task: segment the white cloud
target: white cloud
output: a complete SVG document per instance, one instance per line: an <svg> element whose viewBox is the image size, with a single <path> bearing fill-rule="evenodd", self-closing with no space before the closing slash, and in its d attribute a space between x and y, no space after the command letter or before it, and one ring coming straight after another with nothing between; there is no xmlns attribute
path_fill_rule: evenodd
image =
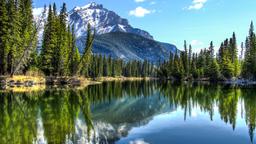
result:
<svg viewBox="0 0 256 144"><path fill-rule="evenodd" d="M151 11L142 7L138 7L134 10L132 10L129 12L129 16L130 15L138 17L143 17L148 14L152 13L155 11Z"/></svg>
<svg viewBox="0 0 256 144"><path fill-rule="evenodd" d="M198 40L192 40L191 42L191 46L194 47L203 46L204 43Z"/></svg>
<svg viewBox="0 0 256 144"><path fill-rule="evenodd" d="M204 6L207 1L208 0L193 0L192 4L186 9L191 10L198 10L204 7Z"/></svg>
<svg viewBox="0 0 256 144"><path fill-rule="evenodd" d="M41 15L44 10L44 8L33 8L33 14L34 16L38 16Z"/></svg>
<svg viewBox="0 0 256 144"><path fill-rule="evenodd" d="M200 52L200 50L204 48L204 43L202 41L196 40L192 40L190 43L193 49L193 52L197 52L196 53Z"/></svg>
<svg viewBox="0 0 256 144"><path fill-rule="evenodd" d="M145 2L147 0L135 0L136 3Z"/></svg>
<svg viewBox="0 0 256 144"><path fill-rule="evenodd" d="M150 144L146 142L142 139L137 139L139 140L131 141L130 140L129 144Z"/></svg>

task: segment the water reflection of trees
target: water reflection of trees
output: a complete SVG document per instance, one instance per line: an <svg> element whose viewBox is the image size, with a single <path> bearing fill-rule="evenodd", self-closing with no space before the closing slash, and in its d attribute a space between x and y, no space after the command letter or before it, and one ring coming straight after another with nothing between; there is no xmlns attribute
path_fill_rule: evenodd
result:
<svg viewBox="0 0 256 144"><path fill-rule="evenodd" d="M235 129L239 106L241 105L244 118L246 122L251 139L253 139L254 132L256 125L256 91L252 89L243 89L232 87L226 87L218 85L212 86L214 85L177 84L152 82L114 82L110 83L104 83L101 85L90 86L82 90L48 90L44 92L30 93L0 93L0 140L3 144L12 142L13 143L31 143L37 139L37 122L39 110L42 119L44 130L44 135L48 143L65 143L67 139L73 141L76 139L75 130L75 122L81 112L87 126L88 139L94 130L94 127L92 117L91 106L103 103L109 103L114 99L120 99L124 97L148 97L156 94L164 97L169 100L170 105L184 109L184 119L191 115L193 108L198 107L202 111L208 113L211 120L213 120L215 106L218 108L221 119L225 122L231 125L233 129Z"/></svg>
<svg viewBox="0 0 256 144"><path fill-rule="evenodd" d="M164 83L166 84L159 85L159 89L164 96L168 97L169 101L177 107L181 107L184 111L184 120L188 115L191 116L191 110L196 107L199 107L201 111L208 113L211 120L213 120L214 108L217 107L219 111L220 117L224 122L230 124L234 130L236 127L236 123L238 112L238 107L240 102L241 110L242 112L246 112L244 116L241 112L242 117L245 117L246 123L248 127L251 140L252 142L253 140L254 133L256 121L256 91L252 89L242 89L235 87L230 86L212 85L185 84L178 85L169 83Z"/></svg>
<svg viewBox="0 0 256 144"><path fill-rule="evenodd" d="M36 100L31 96L36 94L14 94L10 92L11 93L0 93L0 139L1 143L5 144L12 143L31 143L33 139L36 135L36 115L37 117Z"/></svg>

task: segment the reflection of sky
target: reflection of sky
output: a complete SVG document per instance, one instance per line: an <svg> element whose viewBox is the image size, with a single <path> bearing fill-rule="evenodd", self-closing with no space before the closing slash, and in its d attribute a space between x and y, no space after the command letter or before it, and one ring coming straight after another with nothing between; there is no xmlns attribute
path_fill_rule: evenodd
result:
<svg viewBox="0 0 256 144"><path fill-rule="evenodd" d="M165 113L154 117L152 121L146 125L141 127L133 128L129 133L128 137L124 138L117 142L117 143L121 144L126 143L131 143L137 140L142 140L147 143L159 143L163 144L167 143L182 144L228 144L245 144L250 143L250 139L248 129L245 122L245 119L243 119L241 114L242 112L241 103L239 102L237 109L237 114L236 127L234 131L231 124L226 124L220 117L219 111L217 106L214 106L214 110L213 121L211 121L209 113L201 111L199 107L196 106L191 109L191 117L187 111L186 121L184 119L184 109L178 106L177 110L169 113Z"/></svg>
<svg viewBox="0 0 256 144"><path fill-rule="evenodd" d="M32 144L47 144L47 140L45 139L44 132L43 122L42 120L41 111L40 108L37 116L37 133L36 140L32 142L34 143Z"/></svg>

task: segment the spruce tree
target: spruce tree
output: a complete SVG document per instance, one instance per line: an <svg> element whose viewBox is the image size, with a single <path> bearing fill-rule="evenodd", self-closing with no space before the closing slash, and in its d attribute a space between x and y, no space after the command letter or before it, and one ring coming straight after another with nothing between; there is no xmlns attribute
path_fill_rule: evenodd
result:
<svg viewBox="0 0 256 144"><path fill-rule="evenodd" d="M21 25L19 19L18 9L14 0L9 0L8 3L8 26L9 30L8 35L8 40L9 50L7 58L8 64L8 73L12 73L14 69L14 65L16 62L18 58L17 58L20 54L21 53L17 54L17 50L21 49L21 40L20 36L21 30ZM20 52L19 50L18 52Z"/></svg>
<svg viewBox="0 0 256 144"><path fill-rule="evenodd" d="M213 41L211 41L210 44L209 51L211 60L212 59L214 59L215 55L214 54L214 50Z"/></svg>
<svg viewBox="0 0 256 144"><path fill-rule="evenodd" d="M219 65L216 60L217 59L213 59L213 60L210 65L209 68L209 76L211 81L217 81L219 79L220 75L220 70Z"/></svg>
<svg viewBox="0 0 256 144"><path fill-rule="evenodd" d="M106 77L108 76L108 67L109 67L107 59L105 55L103 57L103 76Z"/></svg>
<svg viewBox="0 0 256 144"><path fill-rule="evenodd" d="M193 46L189 45L189 49L188 58L188 71L189 77L191 73L191 69L192 55L192 47Z"/></svg>
<svg viewBox="0 0 256 144"><path fill-rule="evenodd" d="M192 77L197 79L199 77L197 65L197 54L193 54L192 58L191 67L191 71Z"/></svg>
<svg viewBox="0 0 256 144"><path fill-rule="evenodd" d="M168 76L172 76L173 71L174 67L174 56L172 52L170 52L169 62L168 71Z"/></svg>
<svg viewBox="0 0 256 144"><path fill-rule="evenodd" d="M231 59L234 66L234 75L235 77L239 76L240 72L240 66L238 58L238 54L237 45L236 37L235 33L233 33L232 38L231 49L232 47L231 53L231 57L232 55Z"/></svg>
<svg viewBox="0 0 256 144"><path fill-rule="evenodd" d="M21 40L20 47L17 47L16 52L20 55L16 55L17 62L15 62L15 68L14 73L22 71L27 65L30 60L31 55L35 50L37 46L37 34L35 25L33 19L32 4L32 0L16 0L16 4L18 4L18 10L19 8L18 15L19 16L17 16L20 21L19 23L21 24L20 32L20 36Z"/></svg>
<svg viewBox="0 0 256 144"><path fill-rule="evenodd" d="M56 20L57 28L58 42L56 51L58 67L58 72L60 75L64 75L68 73L67 64L68 66L68 52L69 48L68 39L69 36L68 35L69 33L67 29L67 10L66 5L64 2L63 5L61 9L60 13L58 17L58 20Z"/></svg>
<svg viewBox="0 0 256 144"><path fill-rule="evenodd" d="M244 78L251 79L255 79L256 77L255 73L256 71L256 40L254 30L254 26L253 22L251 22L249 31L249 35L246 39L245 46L245 56L243 65L242 70L242 75Z"/></svg>
<svg viewBox="0 0 256 144"><path fill-rule="evenodd" d="M6 0L0 0L0 32L0 75L3 75L7 73L7 58L9 50L8 41L8 19L6 5Z"/></svg>
<svg viewBox="0 0 256 144"><path fill-rule="evenodd" d="M85 70L88 69L89 65L91 61L92 53L92 49L94 38L94 34L96 33L91 31L91 27L89 23L87 26L87 31L86 44L82 55L76 71L77 74L81 72L81 69Z"/></svg>
<svg viewBox="0 0 256 144"><path fill-rule="evenodd" d="M108 70L108 76L112 76L113 74L112 75L112 70L113 64L111 56L109 56L108 59L108 67L107 72Z"/></svg>
<svg viewBox="0 0 256 144"><path fill-rule="evenodd" d="M103 75L103 59L102 55L99 55L98 58L98 77L104 76Z"/></svg>
<svg viewBox="0 0 256 144"><path fill-rule="evenodd" d="M172 75L175 79L180 80L183 78L185 70L184 69L183 64L183 60L180 58L179 58L177 50L176 51L174 58L174 64L173 71Z"/></svg>
<svg viewBox="0 0 256 144"><path fill-rule="evenodd" d="M184 67L185 75L188 76L189 69L188 54L187 43L185 39L184 44L184 52L181 53L181 57L182 61Z"/></svg>
<svg viewBox="0 0 256 144"><path fill-rule="evenodd" d="M58 32L60 25L58 20L56 4L54 2L53 7L53 9L51 25L52 44L53 52L52 60L53 70L53 74L54 76L58 76L59 74L59 72L61 68L60 69L61 57L61 50L59 46L58 37Z"/></svg>
<svg viewBox="0 0 256 144"><path fill-rule="evenodd" d="M72 30L71 34L68 34L72 36L71 37L67 39L72 39L70 40L69 40L70 46L69 44L69 49L71 49L67 52L69 52L69 56L68 61L69 69L71 76L75 75L77 67L78 67L78 65L79 61L76 65L76 62L73 60L77 59L75 58L75 54L77 50L76 43L76 38L75 34L74 25L72 26Z"/></svg>
<svg viewBox="0 0 256 144"><path fill-rule="evenodd" d="M250 50L249 37L247 37L245 43L245 50L244 59L242 67L242 76L245 78L249 78L251 74L250 63Z"/></svg>
<svg viewBox="0 0 256 144"><path fill-rule="evenodd" d="M51 4L49 6L48 17L47 22L44 29L44 33L43 40L41 56L41 68L43 72L47 75L53 75L54 70L55 68L54 64L55 64L54 54L56 46L56 42L55 27L53 26L54 24L54 17Z"/></svg>

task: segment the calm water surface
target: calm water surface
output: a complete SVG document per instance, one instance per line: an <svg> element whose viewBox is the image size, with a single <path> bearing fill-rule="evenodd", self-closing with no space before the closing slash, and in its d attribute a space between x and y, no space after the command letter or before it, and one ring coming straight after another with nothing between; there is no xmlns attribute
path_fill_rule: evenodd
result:
<svg viewBox="0 0 256 144"><path fill-rule="evenodd" d="M121 144L256 144L254 137L254 133L256 125L256 89L242 89L230 86L217 85L183 84L177 84L154 82L112 82L91 86L80 90L68 89L50 89L46 91L26 93L0 92L0 144L61 144L65 143L70 144L84 144L91 143L110 144L114 143Z"/></svg>

